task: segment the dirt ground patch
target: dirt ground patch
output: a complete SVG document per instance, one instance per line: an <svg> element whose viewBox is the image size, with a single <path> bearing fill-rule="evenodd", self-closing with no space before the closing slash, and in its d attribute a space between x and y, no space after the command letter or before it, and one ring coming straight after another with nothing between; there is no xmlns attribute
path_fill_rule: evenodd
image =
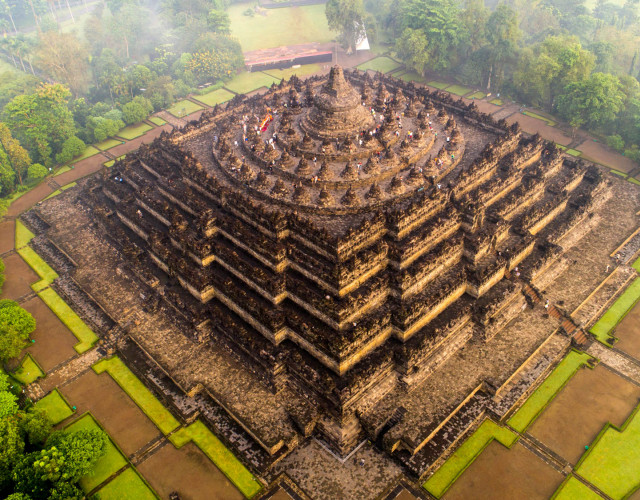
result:
<svg viewBox="0 0 640 500"><path fill-rule="evenodd" d="M89 175L98 171L101 169L103 164L107 159L103 154L97 154L74 164L74 168L55 177L57 183L63 186L82 177Z"/></svg>
<svg viewBox="0 0 640 500"><path fill-rule="evenodd" d="M4 258L5 268L7 272L5 282L2 288L2 292L0 298L5 299L16 299L32 292L30 285L39 280L38 276L24 260L18 254L14 253Z"/></svg>
<svg viewBox="0 0 640 500"><path fill-rule="evenodd" d="M574 148L582 152L584 157L587 157L609 167L623 172L628 173L638 166L638 165L629 159L609 149L601 143L595 142L592 140L587 140Z"/></svg>
<svg viewBox="0 0 640 500"><path fill-rule="evenodd" d="M608 421L618 426L624 422L637 404L640 397L640 388L620 377L603 366L598 366L594 369L581 369L562 390L529 429L529 433L571 463L576 464L585 450L585 445L589 445Z"/></svg>
<svg viewBox="0 0 640 500"><path fill-rule="evenodd" d="M615 328L614 335L620 339L615 345L615 347L625 352L638 359L640 359L640 303L638 303L632 309Z"/></svg>
<svg viewBox="0 0 640 500"><path fill-rule="evenodd" d="M539 133L544 138L566 146L571 142L571 138L558 129L548 125L542 120L519 113L516 113L506 118L506 121L510 124L518 122L523 131L532 134Z"/></svg>
<svg viewBox="0 0 640 500"><path fill-rule="evenodd" d="M485 499L489 500L498 499L549 499L563 480L565 476L555 470L519 443L508 449L496 441L492 441L480 455L449 489L444 498L450 500Z"/></svg>
<svg viewBox="0 0 640 500"><path fill-rule="evenodd" d="M223 499L228 500L243 499L243 496L233 485L193 443L189 443L178 450L170 442L137 466L139 470L159 495L163 498L168 498L170 492L177 491L182 499L191 500ZM289 496L281 497L288 500Z"/></svg>
<svg viewBox="0 0 640 500"><path fill-rule="evenodd" d="M407 490L403 489L394 499L395 500L418 500L418 497L417 497Z"/></svg>
<svg viewBox="0 0 640 500"><path fill-rule="evenodd" d="M0 255L11 250L14 248L15 232L15 221L4 221L0 223Z"/></svg>
<svg viewBox="0 0 640 500"><path fill-rule="evenodd" d="M27 349L45 372L60 364L76 355L73 346L77 343L77 339L39 297L34 297L20 305L32 314L36 321L36 330L31 334L31 338L35 340Z"/></svg>
<svg viewBox="0 0 640 500"><path fill-rule="evenodd" d="M152 423L122 389L113 380L107 373L99 375L90 370L75 380L59 389L71 405L76 405L78 415L90 410L93 415L102 425L119 447L123 450L126 455L130 455L157 437L160 433L156 426Z"/></svg>
<svg viewBox="0 0 640 500"><path fill-rule="evenodd" d="M34 204L43 199L54 191L50 186L43 182L30 191L20 197L11 204L6 215L13 216L18 215L32 207Z"/></svg>

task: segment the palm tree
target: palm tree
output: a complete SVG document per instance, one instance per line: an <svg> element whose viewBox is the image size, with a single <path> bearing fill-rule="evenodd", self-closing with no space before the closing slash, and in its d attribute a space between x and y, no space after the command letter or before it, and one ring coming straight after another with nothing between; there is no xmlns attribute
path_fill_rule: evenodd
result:
<svg viewBox="0 0 640 500"><path fill-rule="evenodd" d="M34 8L33 0L28 0L29 4L31 8L38 31L40 32L40 28L39 19L36 13L35 6Z"/></svg>
<svg viewBox="0 0 640 500"><path fill-rule="evenodd" d="M8 17L10 20L13 27L13 31L17 34L17 31L14 20L12 16L11 7L7 1L8 0L0 0L0 10L4 12Z"/></svg>
<svg viewBox="0 0 640 500"><path fill-rule="evenodd" d="M67 3L68 10L70 14L72 22L75 24L75 20L69 2L69 0L66 0L66 5Z"/></svg>
<svg viewBox="0 0 640 500"><path fill-rule="evenodd" d="M26 70L22 56L21 51L23 43L20 36L24 37L24 35L20 35L10 38L10 43L14 53L17 55L21 63L23 71L26 72Z"/></svg>
<svg viewBox="0 0 640 500"><path fill-rule="evenodd" d="M11 58L15 67L18 68L17 64L13 50L13 45L12 38L10 37L3 37L0 41L0 49L7 53Z"/></svg>

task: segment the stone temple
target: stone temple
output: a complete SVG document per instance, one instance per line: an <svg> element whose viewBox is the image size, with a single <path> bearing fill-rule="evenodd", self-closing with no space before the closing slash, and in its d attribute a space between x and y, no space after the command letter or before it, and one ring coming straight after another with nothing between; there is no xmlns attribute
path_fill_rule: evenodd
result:
<svg viewBox="0 0 640 500"><path fill-rule="evenodd" d="M504 330L541 296L539 290L557 274L567 236L589 227L588 220L611 189L597 168L566 157L552 144L479 112L476 106L383 75L374 76L334 67L328 76L286 80L262 95L237 97L182 128L164 136L74 189L39 206L25 220L45 237L40 250L61 271L56 286L103 336L103 349L119 354L184 421L200 416L253 470L266 471L312 437L338 455L345 456L368 438L418 476L482 414L504 415L540 374L570 346L571 338L560 344L547 341L553 328L526 335L524 330ZM522 371L529 357L542 353L544 362Z"/></svg>

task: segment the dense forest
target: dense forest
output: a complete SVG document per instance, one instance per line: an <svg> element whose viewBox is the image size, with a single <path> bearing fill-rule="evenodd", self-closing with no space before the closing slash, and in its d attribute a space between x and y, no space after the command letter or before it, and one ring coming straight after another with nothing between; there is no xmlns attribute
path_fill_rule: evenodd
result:
<svg viewBox="0 0 640 500"><path fill-rule="evenodd" d="M227 0L0 0L0 28L6 35L0 39L0 109L0 198L47 174L52 166L67 162L82 152L86 144L102 141L127 124L138 122L150 113L168 107L179 97L220 86L243 66L241 45L231 35ZM640 162L640 35L639 0L506 0L329 0L326 9L328 23L346 48L352 45L359 27L364 26L377 51L390 54L421 75L440 75L508 96L528 106L536 106L559 116L577 130L580 126L603 138L609 146ZM76 16L89 16L80 29L74 26ZM255 3L247 3L247 15L251 15Z"/></svg>

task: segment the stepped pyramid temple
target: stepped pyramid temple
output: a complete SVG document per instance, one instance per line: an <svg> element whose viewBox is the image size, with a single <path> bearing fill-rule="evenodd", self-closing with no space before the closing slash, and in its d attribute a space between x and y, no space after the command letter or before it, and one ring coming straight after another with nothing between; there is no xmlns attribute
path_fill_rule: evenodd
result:
<svg viewBox="0 0 640 500"><path fill-rule="evenodd" d="M317 440L336 455L345 456L367 439L418 477L471 425L488 412L502 418L572 340L560 344L546 341L554 329L511 328L561 271L566 245L590 230L593 217L611 195L612 185L594 165L565 156L555 145L480 112L476 105L393 78L333 67L329 75L283 81L259 96L238 96L172 133L167 133L69 191L38 206L24 219L40 236L42 253L61 274L55 286L101 335L100 349L119 355L183 422L200 417L252 470L266 472L309 440ZM525 377L520 368L541 351L548 359Z"/></svg>

